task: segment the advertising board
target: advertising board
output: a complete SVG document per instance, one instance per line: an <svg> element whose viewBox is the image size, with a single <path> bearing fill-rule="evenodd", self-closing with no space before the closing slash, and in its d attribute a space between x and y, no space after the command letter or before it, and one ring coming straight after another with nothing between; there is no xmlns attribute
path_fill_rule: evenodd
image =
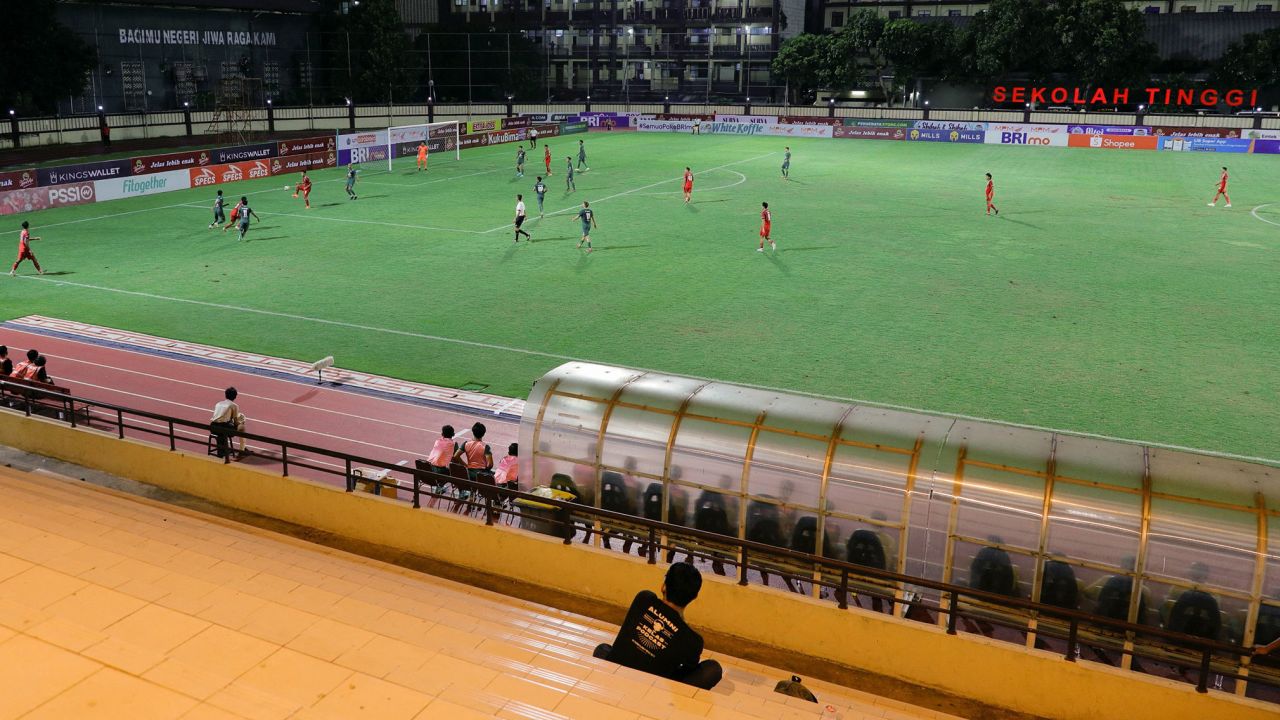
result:
<svg viewBox="0 0 1280 720"><path fill-rule="evenodd" d="M41 168L36 171L39 185L53 185L77 182L92 181L124 177L130 174L131 163L130 159L119 159L93 163L86 163L48 168Z"/></svg>
<svg viewBox="0 0 1280 720"><path fill-rule="evenodd" d="M36 169L23 170L6 172L0 172L0 191L6 191L31 188L38 185L38 178Z"/></svg>
<svg viewBox="0 0 1280 720"><path fill-rule="evenodd" d="M833 137L838 138L870 139L877 140L904 140L908 131L902 127L845 126L833 128L834 132Z"/></svg>
<svg viewBox="0 0 1280 720"><path fill-rule="evenodd" d="M1280 154L1280 139L1259 139L1251 141L1253 142L1252 152L1256 154Z"/></svg>
<svg viewBox="0 0 1280 720"><path fill-rule="evenodd" d="M1075 148L1114 149L1127 150L1155 150L1159 148L1159 139L1153 136L1123 135L1072 134L1068 136L1068 146Z"/></svg>
<svg viewBox="0 0 1280 720"><path fill-rule="evenodd" d="M274 156L278 147L275 142L214 149L211 153L212 163L220 164L266 159Z"/></svg>
<svg viewBox="0 0 1280 720"><path fill-rule="evenodd" d="M1199 152L1245 153L1250 152L1250 145L1256 141L1238 138L1193 137L1189 138L1168 136L1158 138L1160 150Z"/></svg>
<svg viewBox="0 0 1280 720"><path fill-rule="evenodd" d="M1023 124L990 123L984 137L984 143L989 144L1046 146L1064 147L1068 145L1068 137L1065 125Z"/></svg>
<svg viewBox="0 0 1280 720"><path fill-rule="evenodd" d="M1190 127L1167 127L1155 126L1151 128L1156 136L1161 136L1191 138L1241 138L1241 129L1233 128L1212 128Z"/></svg>
<svg viewBox="0 0 1280 720"><path fill-rule="evenodd" d="M906 120L880 120L866 119L844 118L841 123L848 127L867 127L890 128L902 128L906 129L911 128L914 121Z"/></svg>
<svg viewBox="0 0 1280 720"><path fill-rule="evenodd" d="M336 150L336 138L334 134L320 136L282 140L277 142L277 156L284 156L298 154L308 154Z"/></svg>
<svg viewBox="0 0 1280 720"><path fill-rule="evenodd" d="M201 187L250 179L265 178L271 174L271 160L257 160L247 162L222 164L196 169L188 170L188 187Z"/></svg>
<svg viewBox="0 0 1280 720"><path fill-rule="evenodd" d="M120 177L97 180L93 183L96 202L105 201L186 189L191 187L191 174L200 170L183 169L134 177Z"/></svg>
<svg viewBox="0 0 1280 720"><path fill-rule="evenodd" d="M1154 135L1153 128L1142 126L1110 126L1088 125L1067 125L1067 134L1078 135L1108 135L1112 136L1129 135Z"/></svg>
<svg viewBox="0 0 1280 720"><path fill-rule="evenodd" d="M713 119L718 122L752 124L767 124L765 125L777 124L779 121L777 116L751 115L744 115L724 114L716 113Z"/></svg>
<svg viewBox="0 0 1280 720"><path fill-rule="evenodd" d="M132 159L131 171L133 175L140 175L208 165L211 161L210 151L206 150L195 151L138 157Z"/></svg>
<svg viewBox="0 0 1280 720"><path fill-rule="evenodd" d="M986 122L951 121L937 120L919 120L912 122L911 127L915 129L926 130L945 130L974 131L982 132L988 129Z"/></svg>
<svg viewBox="0 0 1280 720"><path fill-rule="evenodd" d="M24 213L51 208L82 204L92 202L97 198L93 182L82 182L52 186L31 186L0 192L0 215Z"/></svg>
<svg viewBox="0 0 1280 720"><path fill-rule="evenodd" d="M270 171L272 175L279 175L316 169L336 167L337 152L333 150L304 154L291 154L284 157L273 158L270 162Z"/></svg>
<svg viewBox="0 0 1280 720"><path fill-rule="evenodd" d="M912 129L907 132L907 139L911 141L943 142L960 143L983 143L985 139L984 131L968 129Z"/></svg>

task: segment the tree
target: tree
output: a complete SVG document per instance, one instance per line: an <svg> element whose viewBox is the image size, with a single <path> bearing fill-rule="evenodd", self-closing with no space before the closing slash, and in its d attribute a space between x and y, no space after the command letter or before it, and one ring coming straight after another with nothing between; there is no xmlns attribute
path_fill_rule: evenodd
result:
<svg viewBox="0 0 1280 720"><path fill-rule="evenodd" d="M1022 0L993 0L987 9L975 15L970 25L968 46L972 48L973 55L969 65L973 74L972 79L986 83L1014 72L1026 73L1032 82L1041 83L1048 79L1054 69L1055 47L1053 27L1055 18L1054 12L1047 4Z"/></svg>
<svg viewBox="0 0 1280 720"><path fill-rule="evenodd" d="M831 36L803 33L788 39L781 45L771 64L773 73L786 83L794 101L824 84L823 71L828 47L831 43Z"/></svg>
<svg viewBox="0 0 1280 720"><path fill-rule="evenodd" d="M915 81L923 77L949 77L954 67L956 32L953 25L941 22L918 22L905 18L891 21L885 25L879 44L879 51L893 67L895 84L900 88L909 89L914 87Z"/></svg>
<svg viewBox="0 0 1280 720"><path fill-rule="evenodd" d="M1229 46L1212 71L1212 77L1215 84L1224 87L1264 87L1280 85L1280 28L1274 28L1261 33L1251 33Z"/></svg>
<svg viewBox="0 0 1280 720"><path fill-rule="evenodd" d="M5 3L5 22L11 30L0 48L0 107L28 112L35 111L56 112L57 101L83 92L88 74L97 62L95 50L72 30L58 21L54 0L22 0Z"/></svg>
<svg viewBox="0 0 1280 720"><path fill-rule="evenodd" d="M393 0L366 0L358 6L352 6L350 25L352 62L356 69L357 84L353 90L358 100L368 102L385 102L394 100L397 93L406 96L412 95L411 74L404 64L409 55L410 42L406 36Z"/></svg>
<svg viewBox="0 0 1280 720"><path fill-rule="evenodd" d="M1119 0L1059 0L1055 6L1054 41L1059 68L1081 87L1126 87L1142 85L1148 80L1157 57L1155 46L1147 40L1145 23L1139 10L1126 8Z"/></svg>

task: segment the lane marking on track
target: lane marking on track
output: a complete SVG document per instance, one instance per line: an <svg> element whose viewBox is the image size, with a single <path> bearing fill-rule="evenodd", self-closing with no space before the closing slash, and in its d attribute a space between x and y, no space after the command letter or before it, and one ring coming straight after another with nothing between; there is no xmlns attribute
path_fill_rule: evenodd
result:
<svg viewBox="0 0 1280 720"><path fill-rule="evenodd" d="M1045 432L1131 444L1275 466L1280 468L1280 459L1242 455L1186 446L1125 438L1081 431L1047 427L970 415L847 397L737 381L727 381L688 374L633 366L626 366L637 371L664 374L677 374L683 377L712 382L724 382L765 391L787 393L851 404L932 415L957 420L974 421ZM43 276L21 275L20 279L166 301L281 318L364 331L407 337L477 348L522 354L555 360L604 364L618 364L535 350L359 324L282 312L188 299L60 280Z"/></svg>
<svg viewBox="0 0 1280 720"><path fill-rule="evenodd" d="M682 178L669 178L650 184L589 201L597 204L609 200L640 192L670 182L678 182ZM778 154L775 151L755 157L737 161L695 172L695 176L741 164L758 160ZM558 211L554 211L544 214L548 216L561 214L575 210L581 207L580 203ZM509 223L482 232L486 234L503 230L513 227L513 224Z"/></svg>

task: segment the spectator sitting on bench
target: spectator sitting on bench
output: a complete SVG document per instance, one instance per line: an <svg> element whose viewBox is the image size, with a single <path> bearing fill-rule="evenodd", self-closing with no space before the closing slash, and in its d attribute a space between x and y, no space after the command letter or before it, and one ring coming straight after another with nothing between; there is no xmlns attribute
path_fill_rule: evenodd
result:
<svg viewBox="0 0 1280 720"><path fill-rule="evenodd" d="M703 648L703 638L687 625L683 617L684 610L698 595L702 582L700 572L687 561L671 564L667 572L660 597L649 590L638 592L630 607L613 644L601 644L594 650L595 657L704 689L710 690L721 680L723 672L719 662L710 659L699 661Z"/></svg>
<svg viewBox="0 0 1280 720"><path fill-rule="evenodd" d="M39 356L38 350L33 349L29 349L26 354L26 360L21 362L13 368L12 377L19 379L31 379L35 373L35 361Z"/></svg>
<svg viewBox="0 0 1280 720"><path fill-rule="evenodd" d="M8 356L8 347L0 344L0 377L8 377L12 375L14 368L12 361Z"/></svg>
<svg viewBox="0 0 1280 720"><path fill-rule="evenodd" d="M43 355L39 355L34 362L35 373L32 379L33 381L51 385L55 384L52 378L46 373L46 359Z"/></svg>
<svg viewBox="0 0 1280 720"><path fill-rule="evenodd" d="M494 470L495 484L501 488L512 490L518 490L518 443L510 443L507 455L497 465Z"/></svg>
<svg viewBox="0 0 1280 720"><path fill-rule="evenodd" d="M487 430L482 423L476 422L471 429L474 440L461 444L456 453L454 459L465 466L470 480L475 481L481 474L491 474L493 463L492 453L490 447L482 441Z"/></svg>
<svg viewBox="0 0 1280 720"><path fill-rule="evenodd" d="M233 387L228 387L224 394L226 398L215 405L210 425L210 431L217 439L217 457L224 458L230 453L230 437L238 433L244 432L246 418L240 411L235 401L238 395L237 390ZM244 454L244 439L240 438L239 453Z"/></svg>

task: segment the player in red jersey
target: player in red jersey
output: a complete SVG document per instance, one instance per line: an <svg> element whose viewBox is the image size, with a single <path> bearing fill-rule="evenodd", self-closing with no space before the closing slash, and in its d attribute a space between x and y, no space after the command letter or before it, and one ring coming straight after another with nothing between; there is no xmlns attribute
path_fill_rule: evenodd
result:
<svg viewBox="0 0 1280 720"><path fill-rule="evenodd" d="M551 152L548 144L544 144L544 163L547 177L552 175L551 168Z"/></svg>
<svg viewBox="0 0 1280 720"><path fill-rule="evenodd" d="M771 225L771 213L767 202L762 202L761 220L760 241L758 252L763 252L764 243L767 241L770 245L772 249L776 251L776 244L770 239Z"/></svg>
<svg viewBox="0 0 1280 720"><path fill-rule="evenodd" d="M693 186L694 176L689 167L686 167L683 178L683 186L684 202L687 204L691 202L691 195Z"/></svg>
<svg viewBox="0 0 1280 720"><path fill-rule="evenodd" d="M1227 192L1227 185L1229 177L1227 167L1223 166L1219 182L1217 185L1215 196L1208 206L1215 207L1219 196L1223 197L1226 201L1226 208L1232 208L1231 201Z"/></svg>
<svg viewBox="0 0 1280 720"><path fill-rule="evenodd" d="M998 215L999 211L993 203L994 191L993 179L991 173L986 173L986 179L987 181L985 189L986 207L986 212L988 216L993 214Z"/></svg>
<svg viewBox="0 0 1280 720"><path fill-rule="evenodd" d="M295 187L294 198L298 198L299 192L303 196L306 209L310 209L309 198L313 183L304 169L300 182Z"/></svg>
<svg viewBox="0 0 1280 720"><path fill-rule="evenodd" d="M29 259L36 268L39 274L45 274L35 257L31 252L29 243L41 239L38 237L31 237L29 231L29 222L23 221L21 227L18 258L13 265L11 269L10 276L14 276L17 268L23 260Z"/></svg>
<svg viewBox="0 0 1280 720"><path fill-rule="evenodd" d="M236 225L245 202L239 201L231 210L229 217L229 222L221 229L225 232L231 227Z"/></svg>

